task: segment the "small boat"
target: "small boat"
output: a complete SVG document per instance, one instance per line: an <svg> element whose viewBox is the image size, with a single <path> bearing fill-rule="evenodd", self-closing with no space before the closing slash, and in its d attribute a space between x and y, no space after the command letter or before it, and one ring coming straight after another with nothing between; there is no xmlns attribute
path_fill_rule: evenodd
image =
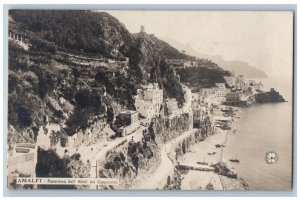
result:
<svg viewBox="0 0 300 201"><path fill-rule="evenodd" d="M230 128L227 124L223 124L221 127L222 130L229 130Z"/></svg>
<svg viewBox="0 0 300 201"><path fill-rule="evenodd" d="M240 160L237 158L237 154L235 159L233 158L229 159L229 161L237 163L239 163Z"/></svg>
<svg viewBox="0 0 300 201"><path fill-rule="evenodd" d="M226 107L225 107L220 110L223 112L232 112L232 108Z"/></svg>
<svg viewBox="0 0 300 201"><path fill-rule="evenodd" d="M208 165L208 162L196 162L197 164L202 165Z"/></svg>
<svg viewBox="0 0 300 201"><path fill-rule="evenodd" d="M215 147L218 148L223 147L227 147L224 145L220 144L216 144Z"/></svg>

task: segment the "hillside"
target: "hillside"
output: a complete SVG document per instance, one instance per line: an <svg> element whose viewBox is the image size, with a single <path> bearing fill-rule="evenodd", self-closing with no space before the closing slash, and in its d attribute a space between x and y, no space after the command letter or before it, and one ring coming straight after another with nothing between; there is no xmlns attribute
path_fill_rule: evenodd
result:
<svg viewBox="0 0 300 201"><path fill-rule="evenodd" d="M117 19L104 12L95 12L75 10L66 10L62 11L58 10L10 10L9 13L15 23L10 23L10 29L25 33L32 38L41 39L52 42L61 48L64 49L77 52L95 54L116 58L123 56L125 56L128 51L129 45L133 43L133 37L127 30L124 25L120 23Z"/></svg>
<svg viewBox="0 0 300 201"><path fill-rule="evenodd" d="M22 33L29 37L31 45L29 51L25 50L16 43L9 41L9 124L13 125L21 133L27 129L31 130L28 139L36 139L38 129L43 123L43 117L48 116L50 121L65 125L69 135L74 134L78 128L82 129L89 126L89 122L96 117L105 119L109 124L116 113L123 109L135 109L133 97L142 83L157 82L164 91L165 97L177 98L180 107L183 102L183 91L177 76L170 63L165 59L165 55L174 55L175 49L169 54L167 49L164 56L159 55L162 50L158 48L157 41L153 37L140 37L131 35L122 24L115 18L106 13L85 11L52 11L42 10L27 11L10 10L10 30L17 33ZM102 63L98 66L88 65L83 62L73 60L80 57L93 58L109 59L113 59L113 63ZM129 62L125 61L127 57Z"/></svg>
<svg viewBox="0 0 300 201"><path fill-rule="evenodd" d="M170 59L195 59L195 57L185 54L181 52L177 49L173 47L165 41L161 40L154 35L155 34L149 34L151 35L147 35L151 41L153 41L154 44L161 57L164 57ZM135 35L137 35L137 36L141 35L141 33Z"/></svg>
<svg viewBox="0 0 300 201"><path fill-rule="evenodd" d="M176 71L180 76L180 81L185 84L190 86L190 87L193 91L197 91L201 88L206 88L215 87L215 83L221 82L225 82L224 76L229 76L230 74L228 71L220 70L217 68L196 67L195 67L192 67L188 68L184 68L186 69L180 68L176 69Z"/></svg>

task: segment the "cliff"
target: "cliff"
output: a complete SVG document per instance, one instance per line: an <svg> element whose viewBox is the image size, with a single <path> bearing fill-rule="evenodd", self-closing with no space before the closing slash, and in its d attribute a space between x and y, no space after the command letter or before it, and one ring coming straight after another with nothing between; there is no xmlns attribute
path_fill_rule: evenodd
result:
<svg viewBox="0 0 300 201"><path fill-rule="evenodd" d="M175 72L164 56L172 54L167 53L169 49L182 56L179 52L170 47L164 48L165 55L160 55L162 51L154 36L135 34L130 34L123 25L115 18L104 12L76 11L21 10L11 10L9 28L11 32L24 34L29 38L30 48L26 51L18 42L9 41L9 123L16 128L18 132L25 135L24 130L28 129L35 134L29 137L36 138L38 128L43 124L45 115L49 117L49 121L61 124L66 124L66 129L69 135L73 135L77 130L87 128L92 118L105 118L108 123L113 120L115 113L123 109L135 109L133 97L140 85L152 82L158 82L160 86L164 90L165 98L177 98L180 107L183 102L183 92L179 81ZM94 61L99 58L104 61Z"/></svg>
<svg viewBox="0 0 300 201"><path fill-rule="evenodd" d="M101 177L107 178L116 177L120 179L120 186L117 187L121 189L131 187L137 179L141 179L146 176L151 172L155 170L160 163L161 158L160 154L160 150L163 145L178 136L183 132L189 130L189 125L192 120L188 114L184 114L178 117L170 118L165 117L163 118L155 118L145 131L143 132L143 136L142 140L138 142L130 141L124 146L120 146L115 149L110 151L106 156L106 158L99 167L99 172L98 172Z"/></svg>

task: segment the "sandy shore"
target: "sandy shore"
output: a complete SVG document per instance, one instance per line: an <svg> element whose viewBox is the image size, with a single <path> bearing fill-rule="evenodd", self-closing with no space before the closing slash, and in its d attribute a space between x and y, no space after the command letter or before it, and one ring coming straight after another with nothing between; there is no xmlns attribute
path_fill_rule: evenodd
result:
<svg viewBox="0 0 300 201"><path fill-rule="evenodd" d="M210 136L204 141L197 143L190 147L190 151L177 160L179 161L177 162L192 165L198 165L197 162L203 162L208 163L208 166L215 164L219 162L225 162L233 171L233 168L229 159L224 157L226 150L230 148L227 143L226 145L227 139L225 138L234 137L234 134L230 131L217 128L214 135ZM229 178L225 176L218 175L218 173L193 170L189 170L187 174L183 175L183 181L182 179L181 189L186 190L196 190L200 189L203 190L207 190L209 182L212 185L214 190L245 190L247 186L243 179L237 179ZM224 145L224 148L220 147L218 148L214 145Z"/></svg>
<svg viewBox="0 0 300 201"><path fill-rule="evenodd" d="M226 132L218 130L216 134L210 136L204 141L197 143L190 147L190 152L186 153L183 157L179 158L178 160L180 164L198 165L197 162L205 162L209 165L214 164L220 162L224 158L222 152L221 148L216 148L215 144L223 144L226 139L227 131ZM192 171L190 170L187 174L183 176L183 179L181 188L184 190L206 190L208 183L212 183L215 190L223 190L222 184L220 180L219 175L213 172L197 171ZM210 155L212 153L216 154Z"/></svg>

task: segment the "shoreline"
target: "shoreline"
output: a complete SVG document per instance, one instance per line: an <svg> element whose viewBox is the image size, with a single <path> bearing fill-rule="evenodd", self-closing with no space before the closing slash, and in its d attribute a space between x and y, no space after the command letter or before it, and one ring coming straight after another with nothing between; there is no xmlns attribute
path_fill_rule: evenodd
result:
<svg viewBox="0 0 300 201"><path fill-rule="evenodd" d="M181 190L186 190L245 190L249 189L249 185L244 179L239 177L238 174L231 164L230 158L225 158L226 149L230 148L227 142L227 138L235 134L232 129L236 125L234 123L237 119L237 114L241 111L239 110L233 112L234 116L232 119L229 130L223 130L220 128L216 128L213 135L209 136L203 141L193 144L190 149L186 154L179 158L178 162L181 163L188 164L191 166L207 163L207 167L220 163L225 164L228 169L237 175L237 178L231 178L227 176L221 175L220 173L204 171L194 170L190 170L186 173L182 174L182 179ZM223 112L218 111L220 115ZM220 147L216 147L216 145L221 145ZM216 115L214 111L214 118ZM220 109L214 109L215 111Z"/></svg>

